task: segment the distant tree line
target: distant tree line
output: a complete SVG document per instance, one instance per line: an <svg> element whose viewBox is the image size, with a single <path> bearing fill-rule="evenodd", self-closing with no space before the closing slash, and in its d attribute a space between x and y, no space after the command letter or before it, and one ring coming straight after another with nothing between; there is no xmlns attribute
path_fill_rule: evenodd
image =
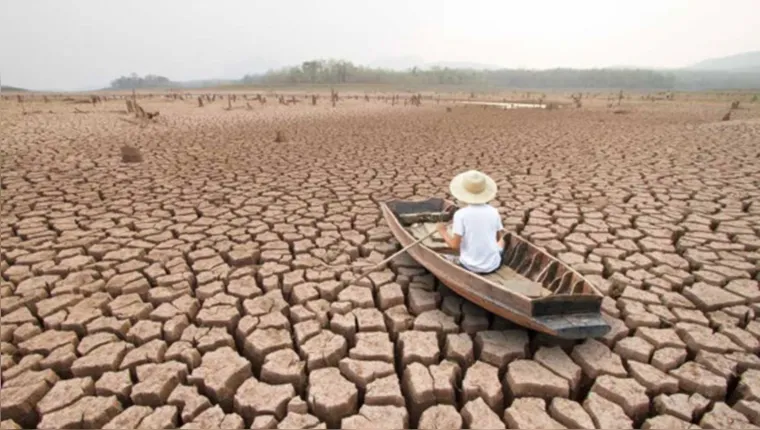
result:
<svg viewBox="0 0 760 430"><path fill-rule="evenodd" d="M152 88L162 88L178 85L163 76L149 74L142 77L138 76L135 72L128 76L122 76L112 81L111 82L111 88L120 90Z"/></svg>
<svg viewBox="0 0 760 430"><path fill-rule="evenodd" d="M247 75L242 78L242 83L265 83L278 84L289 83L298 84L302 83L319 84L368 83L372 80L368 75L371 70L346 61L345 60L315 60L303 62L300 66L296 66L270 71L263 75ZM395 78L383 83L392 83L399 80ZM386 71L392 73L394 71Z"/></svg>
<svg viewBox="0 0 760 430"><path fill-rule="evenodd" d="M4 86L0 86L0 92L28 92L29 90L23 88L10 86L6 86L2 85Z"/></svg>
<svg viewBox="0 0 760 430"><path fill-rule="evenodd" d="M420 86L436 85L485 86L534 88L673 88L675 78L666 74L648 70L626 70L598 69L580 70L572 69L526 70L517 69L485 70L459 69L436 67L425 69L412 68L404 71L380 69L358 66L350 62L338 60L315 60L302 63L301 65L270 71L262 75L245 75L242 83L275 84L396 84Z"/></svg>
<svg viewBox="0 0 760 430"><path fill-rule="evenodd" d="M753 73L709 72L683 70L661 71L642 69L577 69L561 68L542 70L514 69L482 70L435 67L427 69L413 68L401 71L357 66L347 60L308 60L300 65L269 71L263 74L243 76L241 83L265 85L284 84L392 84L414 86L425 86L446 85L463 86L549 89L554 88L603 88L685 90L724 89L747 89L760 88L760 74Z"/></svg>
<svg viewBox="0 0 760 430"><path fill-rule="evenodd" d="M689 91L710 90L712 89L725 90L760 89L760 70L756 72L740 71L742 72L714 71L678 70L671 73L676 77L675 89Z"/></svg>
<svg viewBox="0 0 760 430"><path fill-rule="evenodd" d="M308 60L299 65L269 71L262 74L247 74L241 80L225 81L223 85L289 85L310 84L314 85L375 84L409 87L458 86L465 90L469 88L579 89L674 90L719 90L760 89L760 73L742 72L679 70L615 69L611 68L585 69L560 68L541 70L515 69L483 70L436 67L422 69L415 67L405 70L393 70L360 66L344 60ZM141 77L134 73L111 81L111 88L123 90L150 88L196 88L205 82L174 82L164 76L148 75Z"/></svg>

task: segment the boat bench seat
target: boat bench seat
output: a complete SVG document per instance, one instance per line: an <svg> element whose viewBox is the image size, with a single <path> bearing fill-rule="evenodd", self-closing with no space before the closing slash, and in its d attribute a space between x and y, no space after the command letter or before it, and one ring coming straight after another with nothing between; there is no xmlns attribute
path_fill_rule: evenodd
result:
<svg viewBox="0 0 760 430"><path fill-rule="evenodd" d="M398 215L398 219L403 226L409 226L418 223L432 223L447 222L451 221L453 214L450 212L425 212L423 213L416 213L402 214Z"/></svg>

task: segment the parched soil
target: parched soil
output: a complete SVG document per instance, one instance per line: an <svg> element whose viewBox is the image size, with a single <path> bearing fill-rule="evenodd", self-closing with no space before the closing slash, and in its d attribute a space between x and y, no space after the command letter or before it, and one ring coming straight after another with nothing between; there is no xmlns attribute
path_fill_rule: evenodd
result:
<svg viewBox="0 0 760 430"><path fill-rule="evenodd" d="M122 99L79 108L60 102L25 102L26 115L15 101L0 101L1 256L0 260L1 428L326 428L475 428L728 428L760 427L760 107L749 104L721 123L726 106L716 102L627 102L625 116L594 102L581 109L523 110L457 106L424 99L421 108L373 100L341 100L334 108L322 98L315 107L306 99L294 106L238 100L229 111L227 101L172 100L156 97L140 99L145 111L162 113L150 122L127 117ZM458 172L475 168L490 174L500 186L496 202L507 227L539 245L588 276L606 295L602 310L613 329L604 338L564 342L520 328L462 300L405 255L368 278L347 286L355 274L400 249L381 217L377 203L392 198L448 196L448 181ZM123 147L136 148L141 155L122 162Z"/></svg>

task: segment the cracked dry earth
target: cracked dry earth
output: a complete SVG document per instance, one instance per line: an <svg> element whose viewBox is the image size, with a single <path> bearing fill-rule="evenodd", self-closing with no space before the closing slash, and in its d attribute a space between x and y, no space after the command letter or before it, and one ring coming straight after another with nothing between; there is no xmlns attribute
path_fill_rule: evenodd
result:
<svg viewBox="0 0 760 430"><path fill-rule="evenodd" d="M1 364L0 410L3 428L378 428L757 428L760 424L760 288L760 111L737 111L735 121L717 123L723 105L702 103L640 104L629 115L614 115L601 109L547 111L459 108L447 114L442 106L402 107L376 102L342 102L337 106L265 106L226 112L219 103L202 107L147 99L146 110L161 109L158 123L142 127L119 120L122 101L112 101L88 114L75 114L63 103L46 105L44 113L22 116L15 103L0 102L0 150L2 154ZM343 288L343 281L399 249L378 211L378 200L446 195L450 177L469 167L490 173L501 185L497 201L506 225L586 274L606 295L602 309L613 330L601 339L564 342L521 329L457 297L408 257L400 257L367 279ZM121 164L119 148L126 143L141 148L145 162ZM276 130L285 130L289 142L273 144Z"/></svg>

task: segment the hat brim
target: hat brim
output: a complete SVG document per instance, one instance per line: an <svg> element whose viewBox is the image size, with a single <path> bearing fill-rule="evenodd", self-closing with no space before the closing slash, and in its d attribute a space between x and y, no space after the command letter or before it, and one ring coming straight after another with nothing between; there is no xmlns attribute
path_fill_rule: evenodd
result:
<svg viewBox="0 0 760 430"><path fill-rule="evenodd" d="M466 190L464 186L464 181L465 175L469 172L464 172L454 177L450 184L450 191L454 198L464 203L471 204L484 204L494 199L497 193L497 186L494 180L485 174L486 185L485 190L481 193L475 194Z"/></svg>

